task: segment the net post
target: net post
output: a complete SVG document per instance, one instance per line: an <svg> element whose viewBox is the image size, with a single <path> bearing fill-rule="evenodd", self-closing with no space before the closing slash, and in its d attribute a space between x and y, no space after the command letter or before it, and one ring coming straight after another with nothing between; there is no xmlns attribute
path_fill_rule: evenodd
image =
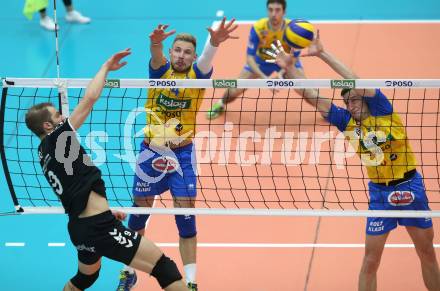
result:
<svg viewBox="0 0 440 291"><path fill-rule="evenodd" d="M12 181L9 170L6 157L4 143L4 130L5 122L4 124L5 110L6 100L8 88L4 87L2 90L2 95L0 109L0 152L2 163L3 168L7 184L17 213L22 213L23 209L20 205L16 196L15 190Z"/></svg>

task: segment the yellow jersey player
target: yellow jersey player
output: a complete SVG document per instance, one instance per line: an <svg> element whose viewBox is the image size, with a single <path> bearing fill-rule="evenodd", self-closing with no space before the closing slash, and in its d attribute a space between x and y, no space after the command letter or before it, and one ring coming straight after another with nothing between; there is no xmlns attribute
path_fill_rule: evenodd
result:
<svg viewBox="0 0 440 291"><path fill-rule="evenodd" d="M370 181L368 185L370 199L369 210L429 210L428 202L422 177L416 169L416 159L409 143L405 127L398 114L394 112L392 105L383 93L378 89L345 89L341 92L346 108L339 107L333 104L330 99L318 95L318 91L313 89L301 89L301 93L307 102L316 108L326 120L343 132L357 151L366 167ZM431 218L397 218L367 217L365 254L359 277L359 291L376 290L377 286L377 273L386 240L390 232L399 225L405 226L414 244L421 263L424 282L428 290L440 290L440 273L433 244L434 231ZM318 36L309 48L308 53L302 56L317 56L345 79L358 79L357 75L341 62L323 48ZM280 50L276 60L281 67L286 69L287 77L292 78L306 78L302 72L293 68L294 58Z"/></svg>
<svg viewBox="0 0 440 291"><path fill-rule="evenodd" d="M270 50L273 42L277 40L281 42L285 51L290 51L290 48L284 40L283 36L285 29L291 20L284 18L287 4L285 0L267 0L267 9L268 17L258 20L252 27L250 33L247 49L247 61L243 69L237 79L264 79L269 78L275 72L279 73L281 69L276 63L267 63L266 60L271 57L265 53L265 50ZM225 91L221 99L213 105L211 109L207 112L207 119L214 119L221 115L226 110L227 104L231 102L246 90L241 88L233 88ZM301 64L298 60L294 65L298 68L302 68ZM294 51L296 57L299 55L300 51Z"/></svg>
<svg viewBox="0 0 440 291"><path fill-rule="evenodd" d="M173 197L175 207L194 208L197 186L195 158L195 152L192 140L195 134L196 120L196 115L203 99L204 89L196 88L182 88L162 89L150 88L148 92L148 98L145 106L147 115L147 125L145 129L145 138L141 145L141 149L137 163L133 186L134 206L151 207L155 196L170 190ZM202 54L198 59L196 53L196 38L189 34L177 34L169 51L169 61L163 53L163 41L176 31L165 32L169 25L159 25L150 35L150 42L151 59L149 63L149 79L209 79L212 73L212 61L218 46L228 38L236 38L229 34L238 27L233 24L234 20L227 22L225 17L217 29L208 28L210 39L205 46ZM179 247L189 290L197 290L196 277L196 254L197 236L195 215L176 215L175 219L179 233ZM136 275L133 269L126 267L121 271L121 278L118 290L130 290ZM129 228L143 234L149 215L130 215L128 224Z"/></svg>

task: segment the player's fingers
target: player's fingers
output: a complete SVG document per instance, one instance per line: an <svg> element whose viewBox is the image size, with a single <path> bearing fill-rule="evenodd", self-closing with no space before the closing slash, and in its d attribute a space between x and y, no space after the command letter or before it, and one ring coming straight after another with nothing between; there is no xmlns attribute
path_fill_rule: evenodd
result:
<svg viewBox="0 0 440 291"><path fill-rule="evenodd" d="M235 22L235 18L232 19L232 20L227 23L225 27L227 28L231 27L234 23Z"/></svg>
<svg viewBox="0 0 440 291"><path fill-rule="evenodd" d="M228 33L230 33L234 31L238 28L238 25L234 25L234 26L228 29Z"/></svg>
<svg viewBox="0 0 440 291"><path fill-rule="evenodd" d="M270 50L266 49L265 49L263 50L262 51L262 52L269 56L273 57L274 58L278 57L277 56L277 54Z"/></svg>
<svg viewBox="0 0 440 291"><path fill-rule="evenodd" d="M222 29L225 27L226 16L225 18L224 16L220 24L219 28Z"/></svg>
<svg viewBox="0 0 440 291"><path fill-rule="evenodd" d="M177 30L173 30L169 32L164 34L165 36L166 37L167 37L175 33L176 31Z"/></svg>
<svg viewBox="0 0 440 291"><path fill-rule="evenodd" d="M165 30L170 26L166 24L162 26L162 30Z"/></svg>
<svg viewBox="0 0 440 291"><path fill-rule="evenodd" d="M229 36L230 39L239 39L239 37L237 36Z"/></svg>
<svg viewBox="0 0 440 291"><path fill-rule="evenodd" d="M274 50L277 55L278 53L279 55L280 51L274 43L273 44L272 42L271 47L273 50L273 52Z"/></svg>
<svg viewBox="0 0 440 291"><path fill-rule="evenodd" d="M278 48L281 52L285 52L285 51L280 41L278 40L276 40L276 43Z"/></svg>
<svg viewBox="0 0 440 291"><path fill-rule="evenodd" d="M320 37L320 31L321 30L317 29L317 32L316 39L318 39L319 41Z"/></svg>

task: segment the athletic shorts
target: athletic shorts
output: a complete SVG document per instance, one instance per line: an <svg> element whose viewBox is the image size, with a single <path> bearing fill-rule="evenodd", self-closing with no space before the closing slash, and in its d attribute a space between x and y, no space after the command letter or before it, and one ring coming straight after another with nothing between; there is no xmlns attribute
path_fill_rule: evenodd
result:
<svg viewBox="0 0 440 291"><path fill-rule="evenodd" d="M387 186L369 182L369 187L370 201L369 210L422 210L426 211L430 209L428 205L428 200L426 194L422 176L417 171L412 178L399 184L392 186ZM423 229L432 227L432 222L431 218L393 218L367 217L366 233L369 235L379 235L384 234L396 228L398 224L404 226L411 226L418 227Z"/></svg>
<svg viewBox="0 0 440 291"><path fill-rule="evenodd" d="M188 145L175 149L163 148L166 150L161 152L151 149L150 146L142 142L139 157L137 163L132 192L135 197L142 197L160 195L169 189L174 197L196 197L196 187L197 181L195 151L192 143Z"/></svg>
<svg viewBox="0 0 440 291"><path fill-rule="evenodd" d="M114 217L110 210L93 216L82 218L73 218L69 220L68 227L68 231L72 242L77 250L79 261L85 264L90 265L95 263L103 256L123 263L129 265L134 257L141 241L141 237L138 233L123 226L121 222Z"/></svg>

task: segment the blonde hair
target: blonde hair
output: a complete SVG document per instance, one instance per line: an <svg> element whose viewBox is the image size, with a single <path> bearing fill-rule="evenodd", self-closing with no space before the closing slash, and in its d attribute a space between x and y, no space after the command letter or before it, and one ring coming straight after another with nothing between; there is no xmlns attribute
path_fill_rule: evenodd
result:
<svg viewBox="0 0 440 291"><path fill-rule="evenodd" d="M173 44L178 41L182 41L192 43L194 47L195 50L196 48L196 43L197 43L196 39L193 35L186 33L183 33L176 35L175 40L174 38Z"/></svg>

